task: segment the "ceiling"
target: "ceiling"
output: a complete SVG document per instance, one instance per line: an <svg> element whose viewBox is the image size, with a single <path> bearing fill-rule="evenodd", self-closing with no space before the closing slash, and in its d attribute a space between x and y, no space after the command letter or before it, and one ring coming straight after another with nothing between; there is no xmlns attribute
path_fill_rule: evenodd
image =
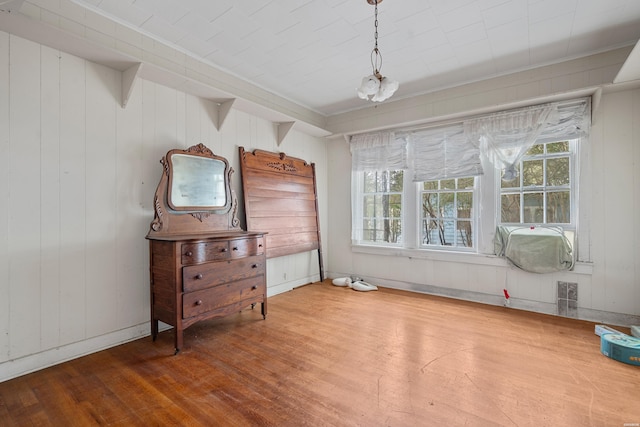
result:
<svg viewBox="0 0 640 427"><path fill-rule="evenodd" d="M371 106L371 102L359 99L355 92L362 78L371 73L371 53L374 43L374 6L362 0L72 0L77 4L137 30L261 88L326 116ZM400 87L391 101L471 82L569 60L636 43L640 37L640 0L385 0L379 4L379 47L384 59L381 73L400 82Z"/></svg>

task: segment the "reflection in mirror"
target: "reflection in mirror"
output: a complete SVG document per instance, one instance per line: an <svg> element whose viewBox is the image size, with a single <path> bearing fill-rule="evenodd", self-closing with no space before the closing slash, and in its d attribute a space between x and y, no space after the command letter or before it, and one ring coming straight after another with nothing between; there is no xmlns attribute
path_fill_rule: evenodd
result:
<svg viewBox="0 0 640 427"><path fill-rule="evenodd" d="M172 171L170 176L169 197L169 205L175 210L186 210L221 209L227 205L227 198L225 176L226 165L223 161L206 157L174 153L169 159Z"/></svg>

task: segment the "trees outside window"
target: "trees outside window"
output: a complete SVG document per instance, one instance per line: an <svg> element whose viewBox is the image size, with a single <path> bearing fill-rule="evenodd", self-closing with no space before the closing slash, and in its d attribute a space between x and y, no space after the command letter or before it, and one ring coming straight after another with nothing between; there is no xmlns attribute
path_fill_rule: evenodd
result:
<svg viewBox="0 0 640 427"><path fill-rule="evenodd" d="M474 239L474 223L473 219L474 197L474 185L475 181L474 177L429 181L421 183L420 197L421 205L421 246L442 246L472 248Z"/></svg>
<svg viewBox="0 0 640 427"><path fill-rule="evenodd" d="M398 171L380 171L362 172L364 182L363 189L363 208L362 241L372 243L387 243L398 244L402 242L402 207L403 181L404 175L402 170Z"/></svg>
<svg viewBox="0 0 640 427"><path fill-rule="evenodd" d="M517 166L518 176L509 181L502 179L500 185L500 223L505 225L524 224L530 225L547 224L567 225L573 223L572 202L572 161L575 141L562 141L536 144L526 153Z"/></svg>

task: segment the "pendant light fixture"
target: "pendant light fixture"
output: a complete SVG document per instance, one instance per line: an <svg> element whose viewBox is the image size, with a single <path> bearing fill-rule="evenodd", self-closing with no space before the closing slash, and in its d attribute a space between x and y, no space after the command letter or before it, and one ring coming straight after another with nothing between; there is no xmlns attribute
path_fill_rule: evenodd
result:
<svg viewBox="0 0 640 427"><path fill-rule="evenodd" d="M378 46L378 4L383 0L367 0L367 3L375 6L374 36L375 42L371 55L372 74L364 77L357 91L359 98L369 100L375 102L381 102L391 97L399 87L399 83L387 77L383 77L380 71L382 66L382 56Z"/></svg>

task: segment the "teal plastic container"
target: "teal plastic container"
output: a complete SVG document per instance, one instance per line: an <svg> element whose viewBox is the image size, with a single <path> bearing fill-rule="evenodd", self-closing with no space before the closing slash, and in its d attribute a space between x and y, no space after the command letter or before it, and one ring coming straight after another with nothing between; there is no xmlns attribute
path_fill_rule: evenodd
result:
<svg viewBox="0 0 640 427"><path fill-rule="evenodd" d="M606 356L615 360L632 365L640 366L640 338L635 337L620 333L608 333L601 335L601 353Z"/></svg>

